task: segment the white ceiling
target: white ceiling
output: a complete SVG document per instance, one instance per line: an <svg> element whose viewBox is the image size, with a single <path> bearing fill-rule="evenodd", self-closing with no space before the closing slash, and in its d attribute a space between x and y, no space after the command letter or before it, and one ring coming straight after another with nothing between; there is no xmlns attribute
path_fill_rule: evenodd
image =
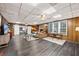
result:
<svg viewBox="0 0 79 59"><path fill-rule="evenodd" d="M78 9L79 5L78 3L71 3L73 4L65 3L40 3L36 5L33 3L0 3L0 12L9 22L13 22L16 23L14 22L18 23L18 22L26 24L39 24L53 21L58 20L60 20L74 17L79 16L79 7ZM43 12L50 8L51 8L51 7L55 9L57 11L50 14L44 14L46 15L45 20L41 20L41 18L40 17ZM57 15L61 15L61 17L56 18L52 17Z"/></svg>

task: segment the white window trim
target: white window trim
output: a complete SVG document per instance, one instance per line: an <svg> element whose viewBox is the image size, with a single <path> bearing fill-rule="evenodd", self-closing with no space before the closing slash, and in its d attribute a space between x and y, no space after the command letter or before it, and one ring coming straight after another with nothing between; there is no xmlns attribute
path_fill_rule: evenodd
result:
<svg viewBox="0 0 79 59"><path fill-rule="evenodd" d="M61 27L61 21L59 21L58 24L58 32L55 34L59 33L57 34L61 34L61 29L60 31ZM67 20L65 20L66 22L66 33L63 33L63 35L67 35L67 31L68 27ZM50 33L55 33L54 30L54 22L52 22L52 32Z"/></svg>

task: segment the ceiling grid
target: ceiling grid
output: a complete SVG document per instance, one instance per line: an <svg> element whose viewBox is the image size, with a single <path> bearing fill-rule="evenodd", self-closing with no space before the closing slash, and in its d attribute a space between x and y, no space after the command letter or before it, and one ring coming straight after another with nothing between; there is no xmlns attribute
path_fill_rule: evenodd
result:
<svg viewBox="0 0 79 59"><path fill-rule="evenodd" d="M6 4L4 3L0 3L0 14L1 12L4 17L5 15L5 17L8 21L17 22L21 22L25 23L32 24L36 22L37 22L37 24L50 22L53 21L65 19L70 18L73 16L74 17L79 16L79 7L78 9L79 5L79 4L76 4L72 3L74 4L70 3L72 4L68 3L40 3L35 5L35 3L33 6L33 3L9 3L11 4L7 3ZM56 11L50 14L44 14L42 13L48 9L51 9L49 8L54 8ZM45 15L45 20L41 20L41 16L44 15ZM61 15L61 17L55 18L53 17L57 15ZM53 10L49 11L47 12L53 12L51 11Z"/></svg>

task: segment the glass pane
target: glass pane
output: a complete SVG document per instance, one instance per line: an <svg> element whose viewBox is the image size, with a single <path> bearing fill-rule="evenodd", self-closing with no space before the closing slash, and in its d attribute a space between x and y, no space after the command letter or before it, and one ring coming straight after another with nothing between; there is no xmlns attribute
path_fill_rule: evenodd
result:
<svg viewBox="0 0 79 59"><path fill-rule="evenodd" d="M52 23L48 23L48 32L51 33L52 31Z"/></svg>
<svg viewBox="0 0 79 59"><path fill-rule="evenodd" d="M57 35L58 31L58 22L55 22L54 25L54 33L56 33Z"/></svg>
<svg viewBox="0 0 79 59"><path fill-rule="evenodd" d="M61 21L60 24L61 28L60 26L60 33L62 34L66 34L67 32L67 21Z"/></svg>

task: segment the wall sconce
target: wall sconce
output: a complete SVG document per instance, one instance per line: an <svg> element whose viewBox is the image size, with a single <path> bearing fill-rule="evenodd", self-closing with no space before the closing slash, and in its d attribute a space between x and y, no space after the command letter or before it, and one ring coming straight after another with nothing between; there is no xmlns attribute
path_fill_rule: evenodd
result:
<svg viewBox="0 0 79 59"><path fill-rule="evenodd" d="M46 24L44 24L44 26L49 26Z"/></svg>
<svg viewBox="0 0 79 59"><path fill-rule="evenodd" d="M79 26L78 28L77 26L75 30L79 32Z"/></svg>

